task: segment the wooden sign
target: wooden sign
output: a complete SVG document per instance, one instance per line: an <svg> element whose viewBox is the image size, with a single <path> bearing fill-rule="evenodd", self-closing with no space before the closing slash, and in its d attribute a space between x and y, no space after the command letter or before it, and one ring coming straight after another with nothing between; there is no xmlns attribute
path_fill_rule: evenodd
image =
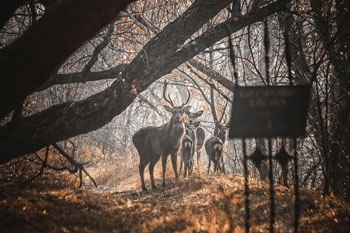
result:
<svg viewBox="0 0 350 233"><path fill-rule="evenodd" d="M235 87L234 94L234 101L232 107L229 136L230 138L267 137L286 137L301 136L305 134L307 111L310 95L310 85L299 85L297 86L273 86Z"/></svg>

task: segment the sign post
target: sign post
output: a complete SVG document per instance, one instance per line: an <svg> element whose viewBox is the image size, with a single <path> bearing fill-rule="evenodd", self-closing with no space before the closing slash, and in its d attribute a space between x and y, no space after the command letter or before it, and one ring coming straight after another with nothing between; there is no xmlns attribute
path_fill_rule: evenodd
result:
<svg viewBox="0 0 350 233"><path fill-rule="evenodd" d="M262 86L244 87L236 86L234 92L234 101L232 105L232 110L229 135L230 138L242 138L243 146L243 161L245 180L245 202L246 216L245 223L246 233L250 230L249 221L250 217L249 202L248 169L245 138L249 138L264 137L268 138L269 146L268 150L269 168L270 194L270 232L274 232L274 213L275 211L273 181L272 157L272 150L271 137L294 137L294 177L295 181L294 188L295 194L294 217L294 231L298 233L299 205L298 176L298 164L296 146L296 137L305 135L305 131L308 105L310 97L311 85L299 85L291 86ZM248 159L252 159L251 155Z"/></svg>

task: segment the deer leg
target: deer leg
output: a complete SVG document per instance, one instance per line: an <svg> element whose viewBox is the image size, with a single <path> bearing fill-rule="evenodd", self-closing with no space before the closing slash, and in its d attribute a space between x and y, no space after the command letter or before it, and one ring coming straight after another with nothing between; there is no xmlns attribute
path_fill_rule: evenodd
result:
<svg viewBox="0 0 350 233"><path fill-rule="evenodd" d="M176 180L178 180L177 165L177 153L172 153L171 155L171 159L173 168L175 175Z"/></svg>
<svg viewBox="0 0 350 233"><path fill-rule="evenodd" d="M209 172L211 164L211 159L209 159L208 168L208 172L207 172L209 175Z"/></svg>
<svg viewBox="0 0 350 233"><path fill-rule="evenodd" d="M221 173L222 171L221 163L220 158L217 162L217 173Z"/></svg>
<svg viewBox="0 0 350 233"><path fill-rule="evenodd" d="M218 161L214 160L214 172L217 172L218 171L218 167L217 162Z"/></svg>
<svg viewBox="0 0 350 233"><path fill-rule="evenodd" d="M166 186L165 179L166 167L167 159L168 155L163 155L162 158L162 186L164 187Z"/></svg>
<svg viewBox="0 0 350 233"><path fill-rule="evenodd" d="M160 157L159 155L155 155L151 161L150 160L149 170L151 181L151 183L152 189L156 189L155 183L154 180L154 167L155 165L158 161Z"/></svg>
<svg viewBox="0 0 350 233"><path fill-rule="evenodd" d="M184 167L184 163L182 159L182 157L180 163L179 175L181 175L182 167L183 165Z"/></svg>
<svg viewBox="0 0 350 233"><path fill-rule="evenodd" d="M224 161L222 156L221 159L221 171L224 175L225 173L225 166Z"/></svg>
<svg viewBox="0 0 350 233"><path fill-rule="evenodd" d="M193 164L194 166L193 162L194 163L192 159L191 159L189 163L189 175L192 175L193 173Z"/></svg>
<svg viewBox="0 0 350 233"><path fill-rule="evenodd" d="M140 162L139 169L141 180L141 186L143 191L147 191L147 190L145 186L144 177L144 170L147 165L150 162L147 160L141 160Z"/></svg>
<svg viewBox="0 0 350 233"><path fill-rule="evenodd" d="M200 150L198 151L197 152L197 165L196 165L199 170L199 168L200 158L201 154Z"/></svg>

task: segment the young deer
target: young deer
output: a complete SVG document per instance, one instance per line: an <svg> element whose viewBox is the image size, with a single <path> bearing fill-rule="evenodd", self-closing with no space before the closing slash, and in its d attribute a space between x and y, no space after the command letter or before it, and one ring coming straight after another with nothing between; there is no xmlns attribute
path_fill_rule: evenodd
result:
<svg viewBox="0 0 350 233"><path fill-rule="evenodd" d="M186 113L188 117L188 125L193 125L197 124L196 127L195 135L196 139L196 146L195 150L197 153L197 160L196 158L197 163L196 164L198 168L201 154L201 150L204 144L205 134L205 132L203 128L201 127L199 127L199 123L198 121L198 125L195 120L203 114L203 111L201 110L197 112L189 112L191 111L186 112ZM188 128L187 124L186 127Z"/></svg>
<svg viewBox="0 0 350 233"><path fill-rule="evenodd" d="M209 162L208 167L208 175L209 173L210 168L211 164L211 161L213 161L214 165L214 172L223 172L223 170L221 166L222 159L223 143L221 139L215 136L213 136L206 140L205 144L206 154L207 152Z"/></svg>
<svg viewBox="0 0 350 233"><path fill-rule="evenodd" d="M184 177L192 175L193 171L193 162L194 154L196 150L197 140L196 133L196 129L198 126L200 122L196 122L191 125L185 123L186 129L186 134L183 139L182 142L181 157L181 161L179 174L181 174L182 167L184 164Z"/></svg>
<svg viewBox="0 0 350 233"><path fill-rule="evenodd" d="M180 106L174 106L169 94L167 99L166 94L165 96L167 84L166 82L164 83L163 98L172 106L164 105L165 109L172 114L170 121L163 125L157 127L151 126L141 129L134 134L132 138L133 143L138 151L140 158L139 170L141 179L141 186L143 191L147 191L144 180L144 169L149 163L149 169L152 188L156 189L153 172L155 164L159 161L160 157L162 158L162 185L165 186L165 180L166 164L168 155L171 154L171 159L176 180L178 179L177 166L177 154L185 132L184 113L189 110L190 106L185 106L188 102L190 98L190 94L188 90L188 97L185 103Z"/></svg>
<svg viewBox="0 0 350 233"><path fill-rule="evenodd" d="M221 124L217 122L216 121L216 125L214 133L217 136L213 136L208 139L205 143L205 147L209 162L208 167L208 174L210 169L211 163L212 160L214 164L214 172L218 172L225 173L225 168L222 154L223 150L223 147L226 140L226 135L228 128L229 124Z"/></svg>
<svg viewBox="0 0 350 233"><path fill-rule="evenodd" d="M192 139L189 135L185 135L183 138L182 142L181 155L181 162L180 167L179 174L181 174L182 168L183 165L184 167L184 177L191 175L192 175L193 165L193 144L194 144Z"/></svg>

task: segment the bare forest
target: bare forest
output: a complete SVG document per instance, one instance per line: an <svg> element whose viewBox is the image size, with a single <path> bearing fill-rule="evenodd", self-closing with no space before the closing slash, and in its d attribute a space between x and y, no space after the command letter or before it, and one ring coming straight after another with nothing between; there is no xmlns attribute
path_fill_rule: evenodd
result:
<svg viewBox="0 0 350 233"><path fill-rule="evenodd" d="M165 1L153 0L93 0L87 1L5 0L0 8L0 226L1 232L244 232L272 232L271 225L278 232L348 232L350 228L350 69L350 2L345 0L169 0ZM236 87L271 86L311 85L306 119L305 136L294 138L285 137L233 139L229 137L231 113Z"/></svg>

